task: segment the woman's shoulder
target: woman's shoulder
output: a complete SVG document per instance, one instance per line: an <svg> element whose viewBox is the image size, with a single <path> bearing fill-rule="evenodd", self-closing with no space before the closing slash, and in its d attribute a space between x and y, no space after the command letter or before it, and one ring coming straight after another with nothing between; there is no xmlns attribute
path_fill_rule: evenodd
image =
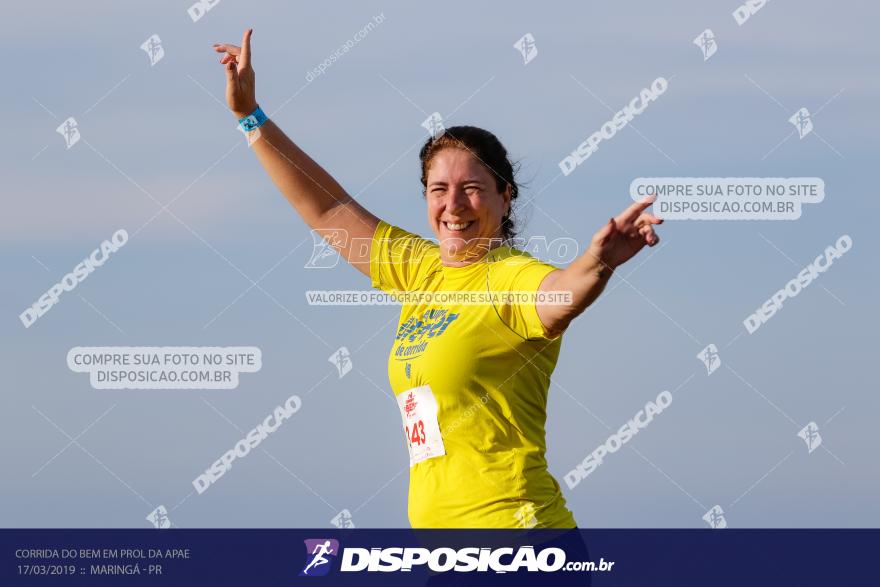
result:
<svg viewBox="0 0 880 587"><path fill-rule="evenodd" d="M421 250L428 250L432 249L439 250L438 244L432 240L421 236L413 232L407 230L395 224L380 219L374 234L374 239L388 242L389 246L400 246L417 247Z"/></svg>

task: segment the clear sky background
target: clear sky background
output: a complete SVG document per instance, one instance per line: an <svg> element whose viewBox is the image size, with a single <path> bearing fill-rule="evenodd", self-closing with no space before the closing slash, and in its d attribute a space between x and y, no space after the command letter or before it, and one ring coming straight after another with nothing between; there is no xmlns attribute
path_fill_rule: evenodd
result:
<svg viewBox="0 0 880 587"><path fill-rule="evenodd" d="M368 289L368 280L346 265L323 271L304 269L313 249L310 232L261 169L223 102L224 74L211 43L237 42L251 26L259 101L285 131L378 217L430 237L419 177L417 150L428 134L420 123L436 110L447 124L473 124L494 131L522 165L520 221L523 236L570 237L585 245L603 222L629 204L628 186L635 177L821 177L828 195L793 221L667 221L658 231L663 242L619 268L602 297L566 333L548 404L548 463L581 527L706 527L702 514L719 504L730 527L847 527L880 525L876 361L877 233L878 89L877 5L867 2L769 2L740 27L732 15L738 2L441 3L385 2L292 3L221 0L194 23L184 3L20 2L5 7L4 141L0 142L3 208L0 214L2 349L0 524L5 527L149 527L144 517L161 504L180 527L325 527L345 508L357 527L406 527L408 460L385 368L398 310L393 307L316 308L305 303L306 289ZM256 346L262 350L262 370L243 375L237 390L97 390L65 364L68 349L77 346ZM201 496L191 481L293 393L302 397L302 409ZM570 175L562 176L557 163L660 75L670 80L667 92ZM27 330L18 315L120 227L132 235L128 243ZM754 334L746 333L743 320L844 233L854 247ZM571 491L562 477L663 390L673 391L673 405ZM310 84L305 75L380 14L385 19ZM787 119L803 106L813 113L814 132L800 140ZM349 348L354 368L341 379L328 358L340 345ZM712 28L719 50L706 62L692 39ZM55 128L72 115L82 139L69 150ZM140 45L157 33L165 56L152 67ZM722 363L710 376L696 354L715 343ZM530 32L539 52L527 65L513 44ZM797 432L815 421L823 444L811 453Z"/></svg>

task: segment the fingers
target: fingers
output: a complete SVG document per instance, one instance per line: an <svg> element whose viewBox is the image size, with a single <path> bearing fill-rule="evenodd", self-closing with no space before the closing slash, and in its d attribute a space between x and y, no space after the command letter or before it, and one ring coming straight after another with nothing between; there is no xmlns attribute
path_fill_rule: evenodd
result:
<svg viewBox="0 0 880 587"><path fill-rule="evenodd" d="M659 242L659 238L654 231L651 224L646 224L639 229L639 234L644 238L646 243L650 246L654 246Z"/></svg>
<svg viewBox="0 0 880 587"><path fill-rule="evenodd" d="M653 204L656 198L656 195L649 195L625 209L618 217L619 221L624 223L633 221L648 207Z"/></svg>
<svg viewBox="0 0 880 587"><path fill-rule="evenodd" d="M242 67L249 67L251 63L251 50L250 41L253 29L249 28L244 33L242 40L241 56L240 63Z"/></svg>
<svg viewBox="0 0 880 587"><path fill-rule="evenodd" d="M642 213L634 223L635 227L641 227L647 224L662 224L664 221L658 218L652 214L646 212Z"/></svg>
<svg viewBox="0 0 880 587"><path fill-rule="evenodd" d="M228 62L225 67L227 82L232 84L237 83L238 73L236 64L233 62Z"/></svg>
<svg viewBox="0 0 880 587"><path fill-rule="evenodd" d="M228 44L214 44L215 51L220 52L225 52L231 55L238 56L241 52L240 47L234 45Z"/></svg>
<svg viewBox="0 0 880 587"><path fill-rule="evenodd" d="M633 226L637 228L639 234L644 238L646 243L650 246L654 246L659 242L659 238L654 230L653 226L658 225L663 223L663 219L658 218L652 214L645 212L643 212L634 223Z"/></svg>
<svg viewBox="0 0 880 587"><path fill-rule="evenodd" d="M227 44L219 44L215 43L214 46L215 51L226 54L219 60L221 64L225 65L231 62L238 64L237 56L241 55L241 50L238 46Z"/></svg>

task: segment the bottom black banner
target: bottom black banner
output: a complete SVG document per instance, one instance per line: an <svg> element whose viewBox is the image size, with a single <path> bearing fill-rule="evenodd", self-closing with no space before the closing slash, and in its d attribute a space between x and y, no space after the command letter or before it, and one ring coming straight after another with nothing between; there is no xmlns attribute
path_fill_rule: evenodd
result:
<svg viewBox="0 0 880 587"><path fill-rule="evenodd" d="M731 585L878 585L880 581L873 557L880 546L880 529L722 529L468 530L322 529L0 529L1 585L157 585L321 585L540 585L696 585L717 587Z"/></svg>

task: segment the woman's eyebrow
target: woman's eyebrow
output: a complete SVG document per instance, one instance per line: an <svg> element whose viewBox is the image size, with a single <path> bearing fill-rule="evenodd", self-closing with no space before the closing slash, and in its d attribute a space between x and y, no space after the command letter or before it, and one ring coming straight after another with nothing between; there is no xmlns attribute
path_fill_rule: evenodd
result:
<svg viewBox="0 0 880 587"><path fill-rule="evenodd" d="M461 184L478 184L483 185L484 183L481 179L475 178L468 178L461 181ZM428 183L429 187L438 186L447 186L448 182L441 180L436 180Z"/></svg>

